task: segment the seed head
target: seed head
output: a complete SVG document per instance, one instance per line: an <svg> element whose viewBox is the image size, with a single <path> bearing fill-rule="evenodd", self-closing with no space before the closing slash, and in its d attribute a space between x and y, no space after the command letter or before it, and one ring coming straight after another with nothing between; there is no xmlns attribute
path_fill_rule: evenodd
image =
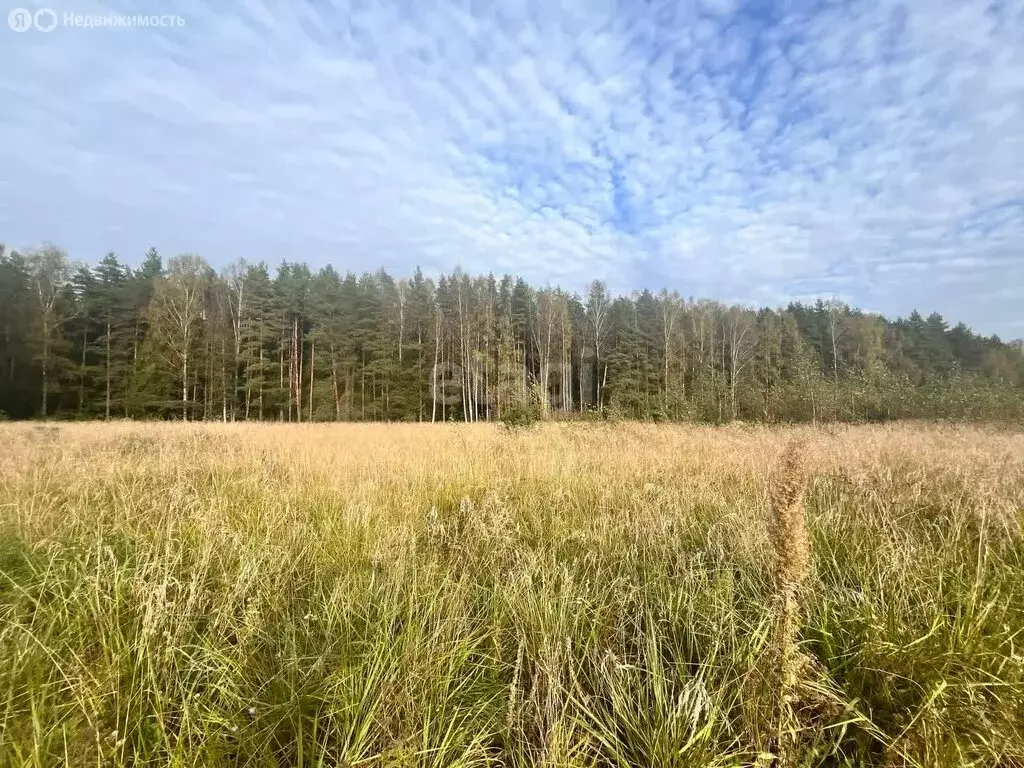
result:
<svg viewBox="0 0 1024 768"><path fill-rule="evenodd" d="M773 473L770 495L769 533L775 556L775 574L778 587L795 587L801 585L807 578L809 567L809 544L805 523L803 503L808 481L805 453L802 444L793 441L783 452L778 465Z"/></svg>

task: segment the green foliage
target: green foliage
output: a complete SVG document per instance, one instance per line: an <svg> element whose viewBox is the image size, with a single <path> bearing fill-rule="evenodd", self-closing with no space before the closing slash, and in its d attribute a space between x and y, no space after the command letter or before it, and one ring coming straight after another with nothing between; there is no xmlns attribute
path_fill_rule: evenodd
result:
<svg viewBox="0 0 1024 768"><path fill-rule="evenodd" d="M459 270L432 281L417 270L411 279L395 279L384 271L341 275L328 266L315 273L302 263L285 262L272 271L266 264L233 263L219 276L199 256L174 256L166 265L153 249L135 270L108 253L95 267L69 264L64 253L50 246L26 254L0 252L0 407L13 418L45 416L278 420L473 421L498 418L512 400L530 398L540 418L585 418L589 409L630 419L789 422L929 418L1018 421L1024 408L1024 345L981 336L934 313L890 321L831 300L756 311L706 300L688 301L666 291L614 297L597 281L579 296L551 287L536 290L514 277L471 276ZM433 386L435 366L451 377L436 399Z"/></svg>
<svg viewBox="0 0 1024 768"><path fill-rule="evenodd" d="M14 526L0 519L0 611L5 598L11 593L28 586L35 578L37 568L45 562L43 558L32 553L26 546L24 541L16 532Z"/></svg>
<svg viewBox="0 0 1024 768"><path fill-rule="evenodd" d="M537 423L538 419L537 409L530 404L518 402L513 402L502 408L500 419L501 423L507 428L511 430L521 429L533 427Z"/></svg>

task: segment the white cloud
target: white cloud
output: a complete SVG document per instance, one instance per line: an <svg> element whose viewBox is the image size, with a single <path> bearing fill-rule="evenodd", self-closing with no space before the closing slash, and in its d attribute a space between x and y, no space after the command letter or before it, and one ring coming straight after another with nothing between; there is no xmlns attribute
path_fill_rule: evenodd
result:
<svg viewBox="0 0 1024 768"><path fill-rule="evenodd" d="M1 72L0 146L0 237L18 245L54 239L83 259L114 249L131 259L153 243L166 252L198 251L218 265L236 258L299 258L344 269L451 269L509 271L576 289L595 276L622 290L663 285L689 294L757 302L833 293L892 314L934 309L990 333L1021 334L1024 277L1024 9L1019 2L865 0L853 4L770 3L755 17L735 2L419 3L268 3L229 0L213 9L195 0L173 4L186 25L175 29L61 29L47 34L0 31L8 65ZM128 0L54 8L79 13L140 13Z"/></svg>

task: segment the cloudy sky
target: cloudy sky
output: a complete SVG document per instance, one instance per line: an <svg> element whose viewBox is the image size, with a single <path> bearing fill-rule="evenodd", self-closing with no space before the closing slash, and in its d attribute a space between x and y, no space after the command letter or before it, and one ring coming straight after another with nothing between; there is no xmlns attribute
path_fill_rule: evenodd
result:
<svg viewBox="0 0 1024 768"><path fill-rule="evenodd" d="M358 272L383 266L399 276L414 269L510 272L576 291L596 277L618 291L667 287L687 295L771 306L825 294L892 315L934 310L986 333L1024 337L1024 0L855 0L848 2L700 0L233 0L155 3L9 0L0 17L0 241L20 247L52 240L78 259L94 259L111 249L133 264L151 244L166 254L197 252L219 267L235 259L301 260ZM65 14L177 14L185 23L170 28L77 28L63 24ZM3 22L14 7L54 9L60 22L55 30L14 32Z"/></svg>

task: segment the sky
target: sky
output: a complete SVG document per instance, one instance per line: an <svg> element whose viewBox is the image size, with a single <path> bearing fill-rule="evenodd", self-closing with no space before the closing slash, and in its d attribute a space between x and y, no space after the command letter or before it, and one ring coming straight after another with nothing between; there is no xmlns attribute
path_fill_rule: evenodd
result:
<svg viewBox="0 0 1024 768"><path fill-rule="evenodd" d="M848 3L787 0L238 0L163 2L2 0L0 7L0 241L19 248L52 241L78 260L94 261L111 250L133 265L151 245L165 255L199 253L218 269L239 258L276 264L285 259L358 272L384 267L395 276L452 271L508 273L577 292L598 278L616 292L668 288L687 296L771 307L824 295L895 318L918 308L1005 338L1024 337L1024 0L856 0ZM65 16L174 14L172 26L77 27ZM16 5L33 13L45 7L55 11L56 29L14 31L4 22Z"/></svg>

